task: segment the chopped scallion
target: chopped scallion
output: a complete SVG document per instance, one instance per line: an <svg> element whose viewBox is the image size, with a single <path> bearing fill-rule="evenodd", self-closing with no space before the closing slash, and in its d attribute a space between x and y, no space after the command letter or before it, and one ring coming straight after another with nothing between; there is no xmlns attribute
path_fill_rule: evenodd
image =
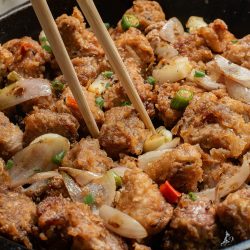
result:
<svg viewBox="0 0 250 250"><path fill-rule="evenodd" d="M177 92L172 100L170 105L172 109L179 110L183 110L189 103L192 100L193 96L193 92L185 89L182 89Z"/></svg>
<svg viewBox="0 0 250 250"><path fill-rule="evenodd" d="M88 205L92 205L94 202L94 198L92 194L88 194L88 195L84 197L83 202Z"/></svg>
<svg viewBox="0 0 250 250"><path fill-rule="evenodd" d="M15 165L14 164L13 160L8 160L5 167L7 170L13 169L11 168Z"/></svg>
<svg viewBox="0 0 250 250"><path fill-rule="evenodd" d="M64 157L66 152L64 151L62 151L52 157L52 162L57 165L60 165Z"/></svg>
<svg viewBox="0 0 250 250"><path fill-rule="evenodd" d="M154 85L156 81L154 77L150 76L149 76L146 81L148 83L151 85Z"/></svg>
<svg viewBox="0 0 250 250"><path fill-rule="evenodd" d="M49 53L52 53L52 50L50 46L48 45L44 45L41 47Z"/></svg>
<svg viewBox="0 0 250 250"><path fill-rule="evenodd" d="M231 43L236 44L238 41L239 40L232 40Z"/></svg>
<svg viewBox="0 0 250 250"><path fill-rule="evenodd" d="M113 174L115 181L117 187L121 187L122 185L122 178L113 171L110 172Z"/></svg>
<svg viewBox="0 0 250 250"><path fill-rule="evenodd" d="M110 83L106 83L105 88L107 89L112 85Z"/></svg>
<svg viewBox="0 0 250 250"><path fill-rule="evenodd" d="M121 23L121 25L124 31L125 30L126 30L130 28L131 27L135 27L135 28L139 27L139 23L140 25L138 18L134 15L130 14L126 14L124 15L123 15Z"/></svg>
<svg viewBox="0 0 250 250"><path fill-rule="evenodd" d="M95 101L95 102L100 108L101 110L104 106L104 99L100 96L96 98Z"/></svg>
<svg viewBox="0 0 250 250"><path fill-rule="evenodd" d="M201 71L195 71L194 77L200 78L205 77L205 72Z"/></svg>
<svg viewBox="0 0 250 250"><path fill-rule="evenodd" d="M113 76L113 72L111 71L106 71L102 72L102 74L105 78L109 79Z"/></svg>
<svg viewBox="0 0 250 250"><path fill-rule="evenodd" d="M121 106L130 106L132 103L129 101L123 101L125 102L121 102Z"/></svg>
<svg viewBox="0 0 250 250"><path fill-rule="evenodd" d="M55 80L51 82L51 85L54 90L57 91L61 92L64 88L64 83L62 83L62 82L58 80Z"/></svg>
<svg viewBox="0 0 250 250"><path fill-rule="evenodd" d="M189 192L188 195L189 199L193 200L191 201L196 201L197 199L197 195L195 193L191 192Z"/></svg>
<svg viewBox="0 0 250 250"><path fill-rule="evenodd" d="M41 37L40 40L41 43L44 43L48 41L47 38L48 37Z"/></svg>

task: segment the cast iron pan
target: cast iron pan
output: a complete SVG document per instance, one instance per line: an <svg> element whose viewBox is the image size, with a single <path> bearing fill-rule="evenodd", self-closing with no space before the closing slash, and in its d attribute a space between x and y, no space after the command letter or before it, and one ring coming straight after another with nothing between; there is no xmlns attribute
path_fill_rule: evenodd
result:
<svg viewBox="0 0 250 250"><path fill-rule="evenodd" d="M208 23L216 18L221 18L228 24L230 31L240 38L250 33L250 0L158 0L166 14L167 18L174 16L178 17L184 24L190 15L203 16ZM0 17L0 43L3 43L11 39L21 37L27 35L37 39L41 28L33 11L29 3L26 3L18 7L1 16ZM132 4L132 0L95 0L98 9L104 21L115 25L121 17L125 10L129 8ZM63 13L70 14L73 6L77 5L75 1L63 0L47 0L55 18ZM25 248L0 236L0 250L24 250ZM250 240L227 248L227 250L241 250L250 249Z"/></svg>

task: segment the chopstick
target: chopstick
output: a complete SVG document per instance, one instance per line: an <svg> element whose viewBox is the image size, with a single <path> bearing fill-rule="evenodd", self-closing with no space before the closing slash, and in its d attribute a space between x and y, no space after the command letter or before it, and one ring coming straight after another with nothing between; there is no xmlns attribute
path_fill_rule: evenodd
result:
<svg viewBox="0 0 250 250"><path fill-rule="evenodd" d="M74 97L78 105L80 111L83 117L89 131L94 138L98 137L99 133L99 130L96 123L93 115L88 104L86 97L82 89L77 76L61 37L52 15L46 0L30 0L32 4L34 10L42 27L51 46L52 50L57 62L59 65L69 86Z"/></svg>
<svg viewBox="0 0 250 250"><path fill-rule="evenodd" d="M118 77L130 100L135 108L138 112L145 125L149 129L154 133L156 133L152 122L142 102L132 81L122 60L115 45L106 28L92 0L77 0L78 3L83 13L104 50L107 57L111 65Z"/></svg>

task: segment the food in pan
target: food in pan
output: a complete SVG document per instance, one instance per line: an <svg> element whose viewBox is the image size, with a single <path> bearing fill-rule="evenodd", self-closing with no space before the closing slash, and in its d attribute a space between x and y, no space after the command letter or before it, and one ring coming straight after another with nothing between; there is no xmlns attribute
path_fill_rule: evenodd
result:
<svg viewBox="0 0 250 250"><path fill-rule="evenodd" d="M250 175L250 37L237 38L231 33L223 20L217 19L207 24L202 17L191 16L184 26L176 17L166 18L159 4L153 1L136 0L121 18L116 27L107 26L147 111L157 129L154 135L147 129L132 105L115 73L112 69L96 37L87 25L80 11L75 7L71 16L64 14L57 18L56 22L100 131L99 139L91 138L74 98L59 68L43 30L37 40L27 37L13 39L0 46L0 234L31 249L145 250L152 249L218 249L229 235L233 242L239 242L250 238L250 189L249 185Z"/></svg>

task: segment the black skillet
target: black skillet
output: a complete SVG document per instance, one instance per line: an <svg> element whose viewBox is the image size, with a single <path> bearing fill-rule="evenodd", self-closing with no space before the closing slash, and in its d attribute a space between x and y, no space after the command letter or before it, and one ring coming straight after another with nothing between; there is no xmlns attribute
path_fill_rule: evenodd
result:
<svg viewBox="0 0 250 250"><path fill-rule="evenodd" d="M240 38L245 35L250 33L250 0L158 0L165 12L167 17L177 16L183 23L192 15L203 16L207 21L211 21L217 18L221 18L228 24L230 31ZM0 17L0 44L5 42L11 39L21 37L26 35L31 36L37 39L40 27L36 17L29 3L26 3L18 7L1 16ZM94 0L102 16L104 21L115 25L126 9L127 9L131 6L132 2L131 0ZM48 0L51 9L55 17L56 17L63 13L69 13L72 11L72 7L76 5L76 1L62 0ZM0 250L21 250L26 249L21 246L0 236ZM227 250L241 250L250 249L250 240L227 248Z"/></svg>

